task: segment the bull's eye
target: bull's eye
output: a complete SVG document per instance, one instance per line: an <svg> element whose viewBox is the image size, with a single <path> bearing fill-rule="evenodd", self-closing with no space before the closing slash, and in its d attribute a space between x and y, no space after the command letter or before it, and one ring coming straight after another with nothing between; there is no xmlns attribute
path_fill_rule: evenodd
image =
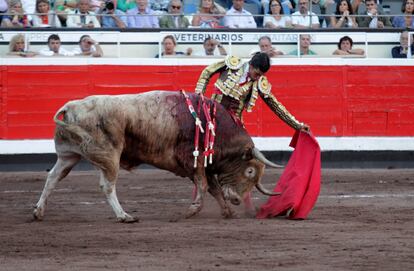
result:
<svg viewBox="0 0 414 271"><path fill-rule="evenodd" d="M250 167L246 168L246 169L244 173L247 178L254 178L256 174L256 169L253 167Z"/></svg>

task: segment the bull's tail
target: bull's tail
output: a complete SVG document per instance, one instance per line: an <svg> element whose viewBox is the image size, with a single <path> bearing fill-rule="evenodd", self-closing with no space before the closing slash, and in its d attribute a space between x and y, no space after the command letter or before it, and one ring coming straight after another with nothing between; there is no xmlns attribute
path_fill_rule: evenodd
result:
<svg viewBox="0 0 414 271"><path fill-rule="evenodd" d="M59 118L59 117L64 115L67 111L67 106L65 105L59 109L54 116L54 118L53 119L56 124L63 127L67 126L67 123L60 119Z"/></svg>
<svg viewBox="0 0 414 271"><path fill-rule="evenodd" d="M66 133L64 139L78 146L81 152L83 157L88 160L95 165L102 169L112 172L114 168L118 168L119 164L115 165L113 160L111 160L111 150L108 151L106 148L101 148L101 144L95 140L93 136L86 130L84 128L80 122L79 124L79 116L76 115L77 110L69 104L66 105L59 109L54 117L54 121L58 128L57 134L59 134L59 130Z"/></svg>
<svg viewBox="0 0 414 271"><path fill-rule="evenodd" d="M66 104L57 111L53 119L57 126L71 134L71 140L79 146L82 152L86 153L88 147L92 141L92 136L85 130L81 126L76 123L75 118L75 112Z"/></svg>

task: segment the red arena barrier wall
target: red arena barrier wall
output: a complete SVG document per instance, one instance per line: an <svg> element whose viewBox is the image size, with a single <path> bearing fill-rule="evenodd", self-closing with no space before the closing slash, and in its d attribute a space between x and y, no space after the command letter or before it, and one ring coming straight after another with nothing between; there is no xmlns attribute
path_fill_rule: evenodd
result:
<svg viewBox="0 0 414 271"><path fill-rule="evenodd" d="M347 136L414 136L414 66L347 66L285 65L272 67L267 76L273 85L272 92L298 120L309 123L315 135L336 137ZM193 91L199 75L204 66L199 65L195 66L163 65L158 66L142 65L33 65L2 65L0 69L0 139L48 139L53 137L54 124L52 118L57 109L67 101L97 94L120 94L137 93L153 90L175 90L184 89L189 92ZM271 136L291 136L293 131L273 114L260 99L253 112L244 114L245 124L252 136L266 137ZM215 80L211 79L208 95Z"/></svg>

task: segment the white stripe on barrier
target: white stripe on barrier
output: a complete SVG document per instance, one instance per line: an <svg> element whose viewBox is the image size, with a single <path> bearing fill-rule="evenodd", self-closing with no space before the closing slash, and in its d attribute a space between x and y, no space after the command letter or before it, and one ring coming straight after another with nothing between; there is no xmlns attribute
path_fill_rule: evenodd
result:
<svg viewBox="0 0 414 271"><path fill-rule="evenodd" d="M322 151L414 151L414 137L316 137L319 143ZM36 154L55 153L54 142L51 140L0 140L0 155L17 154ZM263 151L292 151L293 149L289 145L291 138L289 137L253 137L253 140L257 148Z"/></svg>
<svg viewBox="0 0 414 271"><path fill-rule="evenodd" d="M171 58L158 59L154 58L86 58L76 57L58 58L51 62L49 58L10 58L0 58L0 64L4 66L50 66L52 65L65 66L102 65L111 65L164 66L193 66L197 65L204 66L218 61L218 58L199 58L193 57ZM348 58L326 57L286 58L280 57L282 58L272 58L272 65L277 66L293 66L297 65L324 66L341 66L345 65L356 66L414 66L414 59L371 58Z"/></svg>

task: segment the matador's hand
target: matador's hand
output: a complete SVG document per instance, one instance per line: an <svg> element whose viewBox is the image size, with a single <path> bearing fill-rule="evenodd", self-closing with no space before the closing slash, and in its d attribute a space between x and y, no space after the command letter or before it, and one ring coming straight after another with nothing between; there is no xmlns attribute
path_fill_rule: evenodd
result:
<svg viewBox="0 0 414 271"><path fill-rule="evenodd" d="M305 124L304 123L300 129L302 131L308 133L310 133L310 129L309 125Z"/></svg>

